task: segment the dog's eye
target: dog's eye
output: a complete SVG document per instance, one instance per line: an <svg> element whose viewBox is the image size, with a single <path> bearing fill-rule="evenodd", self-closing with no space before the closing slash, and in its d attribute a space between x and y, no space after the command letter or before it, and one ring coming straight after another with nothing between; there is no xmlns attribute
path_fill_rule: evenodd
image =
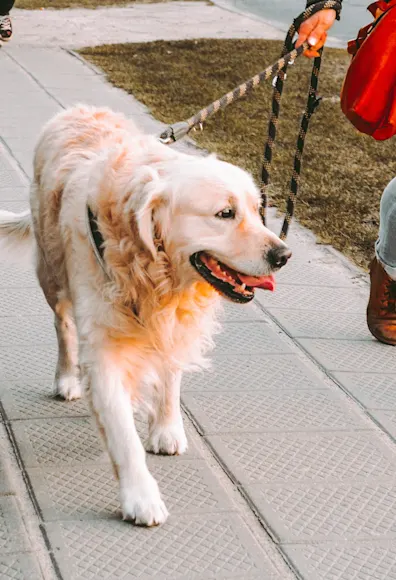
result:
<svg viewBox="0 0 396 580"><path fill-rule="evenodd" d="M216 214L216 217L223 219L231 219L235 218L235 210L232 208L227 208L221 211Z"/></svg>

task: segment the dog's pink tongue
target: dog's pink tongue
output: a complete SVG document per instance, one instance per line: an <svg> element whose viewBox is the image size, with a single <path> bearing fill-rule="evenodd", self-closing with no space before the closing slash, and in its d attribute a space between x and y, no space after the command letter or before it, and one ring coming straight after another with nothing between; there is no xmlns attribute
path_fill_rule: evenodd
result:
<svg viewBox="0 0 396 580"><path fill-rule="evenodd" d="M238 275L240 280L248 286L255 288L259 288L271 291L275 291L275 279L273 275L259 277L255 277L239 274Z"/></svg>

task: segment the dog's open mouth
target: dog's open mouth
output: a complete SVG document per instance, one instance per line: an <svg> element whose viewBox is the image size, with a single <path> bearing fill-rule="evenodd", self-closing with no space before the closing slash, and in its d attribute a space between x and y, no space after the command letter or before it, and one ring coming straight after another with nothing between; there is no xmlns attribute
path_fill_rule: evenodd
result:
<svg viewBox="0 0 396 580"><path fill-rule="evenodd" d="M254 298L254 288L260 288L272 291L275 289L275 278L271 275L256 277L245 275L236 271L205 252L197 252L190 257L190 262L200 275L220 293L234 302L247 303Z"/></svg>

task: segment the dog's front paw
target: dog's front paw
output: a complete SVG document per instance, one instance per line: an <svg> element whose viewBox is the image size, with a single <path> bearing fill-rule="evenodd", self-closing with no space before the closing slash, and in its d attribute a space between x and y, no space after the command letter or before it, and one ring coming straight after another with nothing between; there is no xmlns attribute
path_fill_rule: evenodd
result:
<svg viewBox="0 0 396 580"><path fill-rule="evenodd" d="M81 398L82 394L82 389L78 378L73 375L65 375L56 378L54 385L54 394L63 398L68 401L69 401Z"/></svg>
<svg viewBox="0 0 396 580"><path fill-rule="evenodd" d="M156 454L175 455L180 455L186 452L188 445L182 421L167 426L159 425L155 426L151 431L145 447L148 452Z"/></svg>
<svg viewBox="0 0 396 580"><path fill-rule="evenodd" d="M127 487L122 487L120 492L121 496L121 505L124 520L131 521L137 525L150 527L159 525L165 522L169 514L164 502L161 498L157 483L154 478L151 476L143 482Z"/></svg>

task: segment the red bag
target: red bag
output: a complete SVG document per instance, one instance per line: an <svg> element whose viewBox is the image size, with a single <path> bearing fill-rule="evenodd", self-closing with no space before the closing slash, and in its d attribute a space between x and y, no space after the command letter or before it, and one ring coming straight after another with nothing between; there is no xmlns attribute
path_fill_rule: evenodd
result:
<svg viewBox="0 0 396 580"><path fill-rule="evenodd" d="M377 140L386 140L393 136L396 132L396 0L388 2L381 0L370 5L368 9L376 19L373 23L360 30L357 39L348 43L348 51L353 57L345 78L341 94L341 107L344 114L360 132L370 135Z"/></svg>

